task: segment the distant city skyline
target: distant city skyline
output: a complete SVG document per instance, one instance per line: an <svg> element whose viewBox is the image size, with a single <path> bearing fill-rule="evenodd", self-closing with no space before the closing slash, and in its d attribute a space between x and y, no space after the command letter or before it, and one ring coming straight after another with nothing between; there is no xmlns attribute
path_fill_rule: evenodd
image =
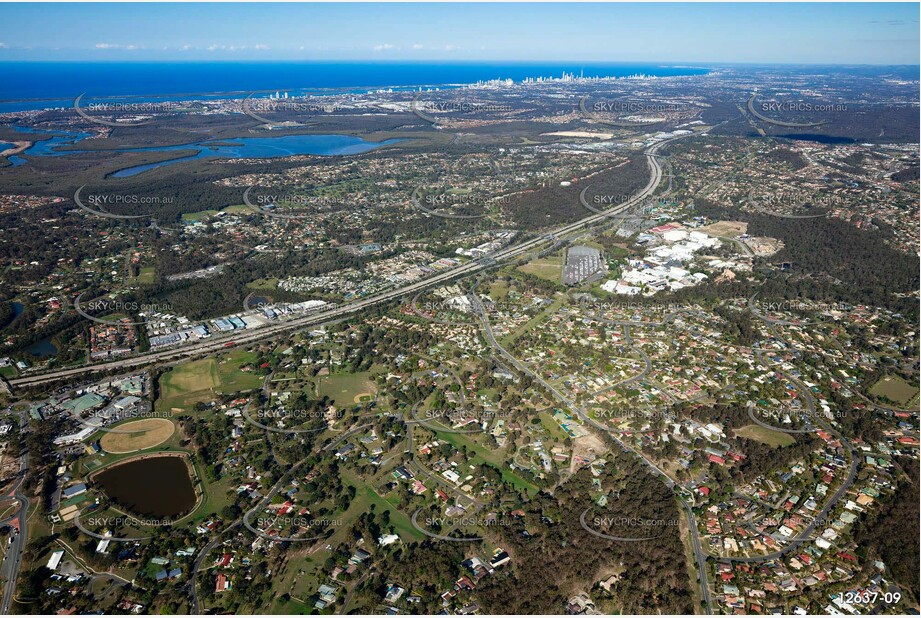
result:
<svg viewBox="0 0 921 618"><path fill-rule="evenodd" d="M42 60L57 61L286 61L462 61L503 62L555 60L597 62L848 64L919 64L918 3L680 4L663 3L565 4L417 4L395 3L365 4L222 4L218 3L150 4L13 3L0 5L0 13L6 25L0 37L0 61Z"/></svg>

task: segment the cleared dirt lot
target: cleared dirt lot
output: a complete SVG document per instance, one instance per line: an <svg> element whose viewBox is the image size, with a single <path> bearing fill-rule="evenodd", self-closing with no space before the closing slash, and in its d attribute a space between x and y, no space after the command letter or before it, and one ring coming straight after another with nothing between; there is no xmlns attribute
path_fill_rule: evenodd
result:
<svg viewBox="0 0 921 618"><path fill-rule="evenodd" d="M710 235L717 236L736 238L747 232L747 223L736 221L720 221L709 225L701 227L696 230Z"/></svg>

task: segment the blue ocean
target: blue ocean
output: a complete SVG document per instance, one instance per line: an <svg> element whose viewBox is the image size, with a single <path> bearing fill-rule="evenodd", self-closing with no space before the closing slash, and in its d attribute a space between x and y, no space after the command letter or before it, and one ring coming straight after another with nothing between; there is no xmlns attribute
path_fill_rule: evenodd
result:
<svg viewBox="0 0 921 618"><path fill-rule="evenodd" d="M111 97L130 97L145 100L168 100L184 95L238 94L259 90L287 91L293 94L333 92L362 92L384 88L403 89L417 87L465 84L494 79L512 79L516 81L531 77L560 77L564 72L587 77L623 77L639 74L663 77L705 74L710 70L704 67L672 66L657 64L579 63L488 63L478 62L430 63L408 62L24 62L0 62L0 112L70 106L77 95L85 92L88 98Z"/></svg>

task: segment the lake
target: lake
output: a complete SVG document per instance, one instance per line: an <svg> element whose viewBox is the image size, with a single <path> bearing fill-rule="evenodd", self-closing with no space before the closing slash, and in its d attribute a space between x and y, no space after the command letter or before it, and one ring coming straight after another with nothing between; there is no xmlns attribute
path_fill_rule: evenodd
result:
<svg viewBox="0 0 921 618"><path fill-rule="evenodd" d="M51 139L36 142L21 154L31 156L63 156L93 152L163 152L197 150L196 154L160 162L124 168L112 174L115 178L130 177L152 169L194 159L209 158L240 159L285 157L299 155L314 155L327 156L359 154L402 141L398 138L379 142L370 142L357 137L342 135L298 135L238 138L227 140L208 140L171 146L131 148L93 151L73 150L58 150L58 146L71 146L90 136L90 133L61 130L57 131L44 131L15 126L18 132L35 134L52 135ZM13 155L9 160L13 166L22 165L27 160Z"/></svg>
<svg viewBox="0 0 921 618"><path fill-rule="evenodd" d="M94 481L112 501L138 515L159 518L174 518L188 513L195 505L196 497L188 467L184 457L168 456L154 456L152 457L132 460L104 470L94 477Z"/></svg>
<svg viewBox="0 0 921 618"><path fill-rule="evenodd" d="M357 137L338 135L290 135L288 136L248 138L240 138L229 140L212 140L168 147L157 147L119 150L118 152L165 151L174 151L198 149L197 154L161 162L130 167L115 172L112 176L117 178L133 176L146 171L184 161L205 158L244 159L255 158L274 158L301 155L316 155L329 156L359 154L401 141L397 138L380 142L369 142Z"/></svg>

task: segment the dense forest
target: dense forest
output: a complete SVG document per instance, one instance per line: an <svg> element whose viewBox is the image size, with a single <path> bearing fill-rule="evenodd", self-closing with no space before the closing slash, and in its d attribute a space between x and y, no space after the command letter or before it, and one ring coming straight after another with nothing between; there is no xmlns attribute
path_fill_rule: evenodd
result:
<svg viewBox="0 0 921 618"><path fill-rule="evenodd" d="M612 590L615 606L625 613L647 613L652 606L666 613L692 613L690 583L677 526L666 527L664 536L642 542L619 542L605 540L590 534L581 527L579 516L589 504L587 498L592 492L591 477L585 469L550 493L542 492L524 506L527 536L512 528L501 528L503 546L516 560L510 577L491 578L477 594L489 612L512 614L562 613L567 599L580 591L589 591L595 582L619 568L623 567L623 578ZM676 521L682 517L671 493L663 484L651 479L643 463L631 455L619 453L612 456L616 476L622 480L618 510L634 517L655 518Z"/></svg>
<svg viewBox="0 0 921 618"><path fill-rule="evenodd" d="M582 182L566 186L555 185L515 194L509 198L509 202L505 207L505 211L519 229L536 230L567 223L583 218L590 214L580 203L579 196L587 183ZM591 179L591 190L600 194L628 196L638 192L648 183L650 174L646 157L641 155L634 155L627 164L602 172Z"/></svg>
<svg viewBox="0 0 921 618"><path fill-rule="evenodd" d="M742 211L725 207L704 199L697 199L695 203L700 214L719 220L737 220L749 223L748 233L754 236L766 236L781 239L785 247L770 259L772 263L789 262L790 266L787 277L770 277L761 287L763 298L805 298L831 302L840 301L855 304L868 304L882 306L909 316L918 316L917 300L895 296L919 289L918 257L901 253L886 244L884 235L878 231L857 228L847 222L835 219L819 218L793 220Z"/></svg>
<svg viewBox="0 0 921 618"><path fill-rule="evenodd" d="M919 596L918 578L921 571L921 548L919 544L919 523L921 519L919 487L919 467L917 459L905 457L897 460L898 466L904 470L905 476L901 477L894 493L876 509L864 514L855 528L854 535L866 564L874 559L882 559L892 577L914 604L918 604Z"/></svg>
<svg viewBox="0 0 921 618"><path fill-rule="evenodd" d="M396 582L406 588L437 594L449 589L464 571L459 563L475 554L487 559L495 546L504 548L512 557L511 564L479 582L473 594L484 612L503 614L531 614L564 613L568 598L580 592L590 592L597 603L609 603L627 613L646 613L653 607L677 614L692 612L690 584L677 526L668 526L663 537L637 543L609 541L591 535L580 525L580 515L591 503L585 498L592 492L591 475L584 469L550 493L544 491L522 504L514 525L490 526L486 533L489 541L483 544L441 543L426 542L413 544L387 557L368 586L381 594L386 583ZM682 517L669 490L660 483L651 481L642 463L631 456L620 454L613 457L615 476L622 483L618 510L621 514L674 521ZM607 594L592 586L599 580L621 570L623 579L610 590L614 598L603 599ZM373 609L376 595L367 597L365 609ZM507 520L513 517L506 513L500 519ZM437 610L434 605L421 611Z"/></svg>

